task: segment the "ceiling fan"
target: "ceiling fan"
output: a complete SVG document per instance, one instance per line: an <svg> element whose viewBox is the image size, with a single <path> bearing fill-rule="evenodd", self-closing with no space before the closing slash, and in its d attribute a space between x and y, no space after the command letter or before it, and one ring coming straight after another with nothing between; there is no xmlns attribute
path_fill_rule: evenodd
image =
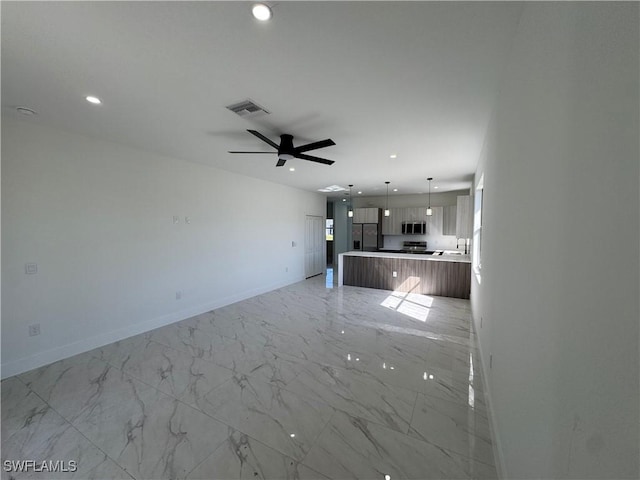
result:
<svg viewBox="0 0 640 480"><path fill-rule="evenodd" d="M284 134L280 135L281 140L279 145L260 133L254 130L247 130L247 131L270 145L277 150L277 152L235 151L230 151L227 153L238 154L270 154L277 153L278 157L277 167L284 166L287 160L295 158L311 161L328 165L333 165L334 161L321 158L302 153L309 151L335 145L334 141L330 139L323 140L296 147L293 146L293 136L289 134Z"/></svg>

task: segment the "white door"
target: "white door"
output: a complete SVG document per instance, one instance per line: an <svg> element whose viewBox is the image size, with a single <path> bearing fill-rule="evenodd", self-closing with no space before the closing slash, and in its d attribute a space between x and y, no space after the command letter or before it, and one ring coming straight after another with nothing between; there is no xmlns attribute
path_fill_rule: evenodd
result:
<svg viewBox="0 0 640 480"><path fill-rule="evenodd" d="M325 230L324 226L323 217L317 216L312 216L308 215L306 218L305 239L305 277L308 278L323 273L324 267L324 234Z"/></svg>

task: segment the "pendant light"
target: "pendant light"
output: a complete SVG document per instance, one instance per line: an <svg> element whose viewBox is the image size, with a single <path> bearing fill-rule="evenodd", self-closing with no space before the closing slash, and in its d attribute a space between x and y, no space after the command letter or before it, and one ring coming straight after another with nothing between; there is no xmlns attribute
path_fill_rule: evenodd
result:
<svg viewBox="0 0 640 480"><path fill-rule="evenodd" d="M385 217L389 217L390 215L390 211L388 206L389 186L390 182L388 181L385 182L386 186L386 207L384 211L384 215Z"/></svg>
<svg viewBox="0 0 640 480"><path fill-rule="evenodd" d="M430 177L427 179L429 183L428 205L428 207L426 211L426 215L428 216L432 216L433 213L430 202L431 182L433 179L434 178Z"/></svg>
<svg viewBox="0 0 640 480"><path fill-rule="evenodd" d="M349 202L348 217L351 218L352 218L354 214L352 206L352 196L351 196L353 184L350 184L349 187Z"/></svg>

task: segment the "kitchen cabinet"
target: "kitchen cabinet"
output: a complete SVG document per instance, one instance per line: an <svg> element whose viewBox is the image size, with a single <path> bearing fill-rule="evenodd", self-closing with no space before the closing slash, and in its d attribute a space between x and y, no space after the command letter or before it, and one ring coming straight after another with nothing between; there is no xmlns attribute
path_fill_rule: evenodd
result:
<svg viewBox="0 0 640 480"><path fill-rule="evenodd" d="M410 207L404 208L403 217L403 221L410 222L422 221L426 221L426 207Z"/></svg>
<svg viewBox="0 0 640 480"><path fill-rule="evenodd" d="M457 205L452 205L443 207L443 218L442 235L456 235L456 217Z"/></svg>
<svg viewBox="0 0 640 480"><path fill-rule="evenodd" d="M402 235L402 225L404 210L403 208L390 208L390 216L387 217L383 216L382 219L382 235Z"/></svg>
<svg viewBox="0 0 640 480"><path fill-rule="evenodd" d="M472 208L471 197L467 195L468 196L458 196L457 199L456 224L456 238L463 238L467 239L472 237Z"/></svg>
<svg viewBox="0 0 640 480"><path fill-rule="evenodd" d="M442 235L443 221L443 207L432 207L433 213L430 217L426 216L426 207L391 208L389 217L382 217L382 235L402 235L402 222L426 222L426 233L430 235Z"/></svg>
<svg viewBox="0 0 640 480"><path fill-rule="evenodd" d="M380 219L380 208L355 208L354 210L353 223L373 223L378 224Z"/></svg>
<svg viewBox="0 0 640 480"><path fill-rule="evenodd" d="M425 217L427 224L426 234L430 235L434 235L439 236L443 235L442 231L443 227L443 207L432 207L432 216L426 216L426 208L421 210L425 213Z"/></svg>

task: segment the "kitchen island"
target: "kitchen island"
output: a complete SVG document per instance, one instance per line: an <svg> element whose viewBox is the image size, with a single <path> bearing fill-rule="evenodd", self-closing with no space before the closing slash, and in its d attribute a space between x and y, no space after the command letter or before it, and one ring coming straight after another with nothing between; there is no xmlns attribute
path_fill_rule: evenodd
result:
<svg viewBox="0 0 640 480"><path fill-rule="evenodd" d="M471 261L469 255L429 255L405 253L351 251L338 255L338 286L347 285L414 293L452 297L468 299L470 295L471 271Z"/></svg>

